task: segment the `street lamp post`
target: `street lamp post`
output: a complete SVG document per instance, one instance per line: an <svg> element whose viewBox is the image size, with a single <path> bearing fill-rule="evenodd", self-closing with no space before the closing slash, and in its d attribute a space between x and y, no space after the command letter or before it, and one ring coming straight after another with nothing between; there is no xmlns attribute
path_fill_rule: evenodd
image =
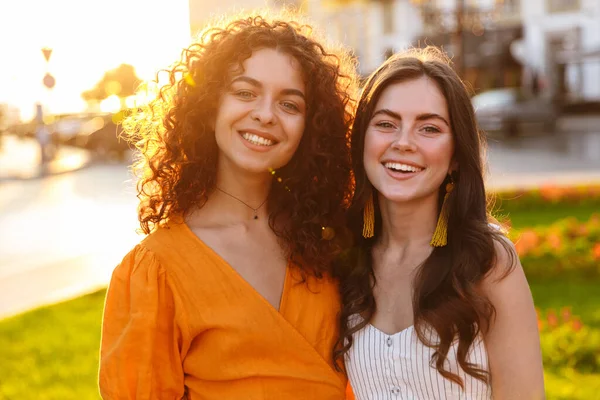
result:
<svg viewBox="0 0 600 400"><path fill-rule="evenodd" d="M40 160L41 169L40 171L42 175L46 172L45 168L48 161L50 161L54 154L50 154L49 148L51 143L50 133L46 125L47 117L45 117L42 104L38 104L36 107L36 116L37 122L36 133L36 137L40 146L40 151L41 155ZM42 81L45 86L50 92L55 85L55 78L49 73L49 62L52 52L52 48L45 47L41 49L46 63L46 73Z"/></svg>

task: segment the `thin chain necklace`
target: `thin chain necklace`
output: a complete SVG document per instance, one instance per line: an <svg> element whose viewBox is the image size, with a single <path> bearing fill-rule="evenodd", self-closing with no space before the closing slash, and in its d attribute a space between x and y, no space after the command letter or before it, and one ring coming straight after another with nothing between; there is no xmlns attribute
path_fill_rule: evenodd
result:
<svg viewBox="0 0 600 400"><path fill-rule="evenodd" d="M254 215L253 219L257 220L258 218L257 211L264 205L267 200L268 197L256 208L251 207L251 206L242 200L235 196L225 191L218 187L216 187L216 189L234 199L235 199L249 208L254 211Z"/></svg>

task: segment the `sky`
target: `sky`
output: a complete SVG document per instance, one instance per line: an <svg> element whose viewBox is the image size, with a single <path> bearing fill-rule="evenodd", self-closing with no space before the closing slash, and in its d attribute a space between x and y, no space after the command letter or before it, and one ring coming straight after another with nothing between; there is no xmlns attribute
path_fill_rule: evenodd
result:
<svg viewBox="0 0 600 400"><path fill-rule="evenodd" d="M80 96L81 92L92 88L102 77L105 71L115 68L123 62L134 66L139 77L143 79L151 79L157 70L167 66L179 58L181 51L190 41L188 0L0 0L0 103L6 103L21 110L21 119L27 120L32 117L36 102L41 102L49 113L79 112L84 110L85 103ZM44 87L42 81L47 71L56 78L56 86L50 91ZM45 61L42 50L45 46L53 49L49 62Z"/></svg>

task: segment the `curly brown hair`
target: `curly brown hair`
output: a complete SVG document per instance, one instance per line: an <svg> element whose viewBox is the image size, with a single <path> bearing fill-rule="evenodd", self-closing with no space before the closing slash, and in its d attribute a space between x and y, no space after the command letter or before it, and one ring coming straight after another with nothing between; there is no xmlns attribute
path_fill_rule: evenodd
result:
<svg viewBox="0 0 600 400"><path fill-rule="evenodd" d="M362 238L363 211L366 201L375 191L368 180L363 164L364 140L366 131L377 103L384 90L391 84L413 80L425 76L436 82L447 102L451 128L455 143L454 159L459 167L452 175L455 185L448 199L448 245L434 248L429 257L421 264L413 281L413 314L415 330L422 343L436 350L432 361L441 375L463 387L462 379L444 366L451 345L458 336L457 362L466 373L487 383L491 375L480 366L467 362L468 351L479 334L487 330L495 313L494 305L477 288L494 267L497 256L494 243L499 241L513 258L514 253L500 231L488 223L493 220L489 213L483 179L485 139L477 124L467 88L454 71L447 56L437 48L429 47L425 49L412 49L391 57L368 78L359 101L351 138L351 149L356 188L348 216L356 245L341 256L336 263L336 274L340 277L343 308L340 316L341 336L334 351L334 357L339 367L345 354L353 344L352 335L369 323L376 309L373 288L376 282L371 257L371 250L381 232L381 217L375 195L375 236L371 239ZM439 336L439 342L432 342L426 333L427 326L433 328ZM439 186L439 214L448 178ZM363 317L358 324L350 323L351 316L359 314ZM510 267L501 276L510 273Z"/></svg>
<svg viewBox="0 0 600 400"><path fill-rule="evenodd" d="M143 232L147 234L176 216L186 216L197 207L201 207L215 188L218 150L210 120L216 114L220 96L226 89L232 73L243 70L243 62L259 49L272 48L294 57L300 63L306 86L307 107L306 126L299 147L289 163L276 172L282 184L274 184L269 195L269 224L286 245L291 258L318 275L329 268L331 259L340 247L339 240L322 240L322 227L330 227L341 233L344 223L343 213L349 204L350 170L349 132L353 117L354 98L356 87L355 63L350 54L340 47L325 48L325 41L319 38L310 25L301 23L299 17L288 12L245 16L238 15L210 26L183 52L179 61L169 68L158 72L154 84L166 72L169 82L160 88L155 98L146 105L135 110L122 122L126 137L135 145L140 154L133 167L138 179L138 218Z"/></svg>

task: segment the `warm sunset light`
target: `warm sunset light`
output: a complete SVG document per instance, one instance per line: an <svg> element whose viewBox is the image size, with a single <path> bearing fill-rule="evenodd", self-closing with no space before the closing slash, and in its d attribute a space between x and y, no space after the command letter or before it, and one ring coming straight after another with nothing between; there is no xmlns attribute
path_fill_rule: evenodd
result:
<svg viewBox="0 0 600 400"><path fill-rule="evenodd" d="M189 41L189 19L188 0L107 0L103 1L81 0L22 0L17 2L3 2L0 6L0 84L0 103L7 103L20 109L22 120L28 120L33 116L34 104L40 101L50 113L64 113L85 111L87 104L81 97L81 93L94 87L106 71L125 63L134 66L136 74L143 79L151 79L157 70L168 65L179 57L181 50ZM42 81L46 73L53 75L56 83L51 92L44 87ZM47 64L41 48L49 48L53 51Z"/></svg>
<svg viewBox="0 0 600 400"><path fill-rule="evenodd" d="M102 112L109 112L114 113L119 111L121 107L121 102L118 96L114 95L111 95L100 103L100 108Z"/></svg>

